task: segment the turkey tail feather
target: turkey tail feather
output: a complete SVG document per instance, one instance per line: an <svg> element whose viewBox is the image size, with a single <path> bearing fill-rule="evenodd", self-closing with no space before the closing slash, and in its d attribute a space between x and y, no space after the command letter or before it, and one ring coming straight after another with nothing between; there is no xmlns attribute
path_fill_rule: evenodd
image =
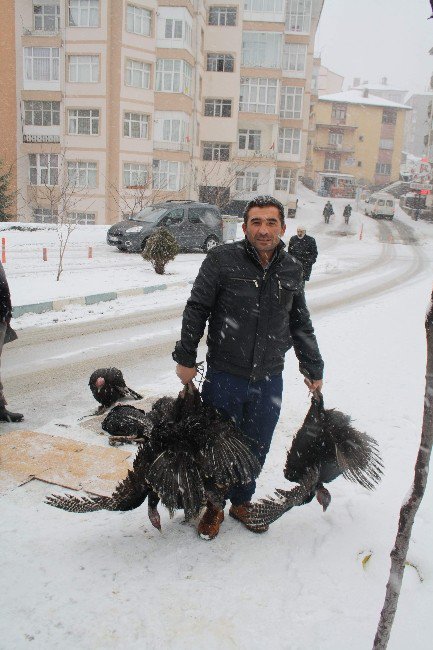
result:
<svg viewBox="0 0 433 650"><path fill-rule="evenodd" d="M143 399L143 396L138 393L130 388L126 386L123 391L124 396L131 399L138 400Z"/></svg>

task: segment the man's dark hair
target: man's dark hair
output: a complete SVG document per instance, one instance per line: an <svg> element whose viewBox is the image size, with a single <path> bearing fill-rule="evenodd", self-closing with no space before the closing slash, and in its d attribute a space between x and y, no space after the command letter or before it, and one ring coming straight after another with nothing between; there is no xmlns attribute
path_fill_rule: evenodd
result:
<svg viewBox="0 0 433 650"><path fill-rule="evenodd" d="M247 223L248 215L250 209L255 207L259 207L261 208L270 206L274 206L278 209L281 222L281 225L284 225L285 220L284 209L282 203L273 197L269 195L258 195L248 202L244 210L243 215L243 219L245 224Z"/></svg>

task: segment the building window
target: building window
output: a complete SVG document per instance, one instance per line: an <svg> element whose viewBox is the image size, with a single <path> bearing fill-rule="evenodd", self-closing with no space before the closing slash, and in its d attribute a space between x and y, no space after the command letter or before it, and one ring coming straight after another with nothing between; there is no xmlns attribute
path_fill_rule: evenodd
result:
<svg viewBox="0 0 433 650"><path fill-rule="evenodd" d="M186 141L188 130L188 123L183 120L179 119L172 119L162 119L162 141L167 142L176 142L178 143Z"/></svg>
<svg viewBox="0 0 433 650"><path fill-rule="evenodd" d="M136 138L141 138L148 139L148 130L149 116L144 114L128 112L124 113L124 123L123 134L125 137Z"/></svg>
<svg viewBox="0 0 433 650"><path fill-rule="evenodd" d="M24 63L25 79L35 81L59 81L59 48L43 47L24 47Z"/></svg>
<svg viewBox="0 0 433 650"><path fill-rule="evenodd" d="M283 53L282 66L285 71L288 71L297 76L301 76L305 75L306 69L307 45L303 44L285 43L283 49Z"/></svg>
<svg viewBox="0 0 433 650"><path fill-rule="evenodd" d="M261 130L245 129L239 129L238 134L238 146L240 150L260 151L261 145Z"/></svg>
<svg viewBox="0 0 433 650"><path fill-rule="evenodd" d="M24 119L25 125L46 126L58 126L60 123L60 102L54 101L32 101L24 101Z"/></svg>
<svg viewBox="0 0 433 650"><path fill-rule="evenodd" d="M338 157L327 157L325 158L324 169L327 171L339 171L340 167L340 158Z"/></svg>
<svg viewBox="0 0 433 650"><path fill-rule="evenodd" d="M393 150L394 146L394 142L393 139L380 139L379 149Z"/></svg>
<svg viewBox="0 0 433 650"><path fill-rule="evenodd" d="M182 60L174 59L158 59L156 66L156 91L167 92L175 92L191 94L191 89L192 69L189 64Z"/></svg>
<svg viewBox="0 0 433 650"><path fill-rule="evenodd" d="M276 114L276 107L278 82L274 79L262 78L241 78L240 97L240 111L272 114Z"/></svg>
<svg viewBox="0 0 433 650"><path fill-rule="evenodd" d="M47 208L35 207L37 208L33 208L33 221L37 223L58 223L58 211Z"/></svg>
<svg viewBox="0 0 433 650"><path fill-rule="evenodd" d="M43 2L34 2L33 7L34 29L36 31L57 32L60 26L60 7L58 3L52 2L50 4Z"/></svg>
<svg viewBox="0 0 433 650"><path fill-rule="evenodd" d="M297 174L296 170L294 170L287 168L277 168L275 178L275 190L289 192L290 194L294 194L296 190L296 186Z"/></svg>
<svg viewBox="0 0 433 650"><path fill-rule="evenodd" d="M236 190L242 192L255 192L258 190L259 180L259 172L247 171L236 173Z"/></svg>
<svg viewBox="0 0 433 650"><path fill-rule="evenodd" d="M69 182L74 186L79 187L83 187L95 188L97 185L97 163L93 162L77 161L68 161L67 165L68 177Z"/></svg>
<svg viewBox="0 0 433 650"><path fill-rule="evenodd" d="M284 9L284 0L244 0L244 10L247 12L270 13L274 14L277 13L282 13Z"/></svg>
<svg viewBox="0 0 433 650"><path fill-rule="evenodd" d="M282 86L280 100L280 117L287 119L300 119L302 114L303 94L303 88L297 87Z"/></svg>
<svg viewBox="0 0 433 650"><path fill-rule="evenodd" d="M144 89L148 89L150 85L150 74L151 66L147 63L130 59L126 59L126 77L125 82L127 86L135 87Z"/></svg>
<svg viewBox="0 0 433 650"><path fill-rule="evenodd" d="M230 145L226 143L210 142L204 142L203 145L202 159L207 161L216 160L224 161L228 161L230 156Z"/></svg>
<svg viewBox="0 0 433 650"><path fill-rule="evenodd" d="M347 110L345 105L333 104L332 107L331 118L334 120L341 122L345 122L346 120L346 114Z"/></svg>
<svg viewBox="0 0 433 650"><path fill-rule="evenodd" d="M70 109L68 112L68 133L74 135L99 135L99 109Z"/></svg>
<svg viewBox="0 0 433 650"><path fill-rule="evenodd" d="M99 81L99 56L95 55L71 55L69 58L69 73L68 78L70 82L91 83L95 83Z"/></svg>
<svg viewBox="0 0 433 650"><path fill-rule="evenodd" d="M137 187L142 187L146 185L148 180L148 173L147 168L144 164L136 163L124 163L123 168L123 185L130 188Z"/></svg>
<svg viewBox="0 0 433 650"><path fill-rule="evenodd" d="M170 19L166 19L165 24L165 39L182 39L183 35L183 21L181 20Z"/></svg>
<svg viewBox="0 0 433 650"><path fill-rule="evenodd" d="M183 187L183 168L181 163L164 160L153 160L153 189L160 189L168 191L180 191Z"/></svg>
<svg viewBox="0 0 433 650"><path fill-rule="evenodd" d="M126 28L127 32L134 33L140 35L147 36L151 36L151 11L143 8L128 4L127 9Z"/></svg>
<svg viewBox="0 0 433 650"><path fill-rule="evenodd" d="M362 167L362 161L358 161L357 164L358 167Z"/></svg>
<svg viewBox="0 0 433 650"><path fill-rule="evenodd" d="M29 154L29 164L30 168L29 181L31 185L44 185L53 186L58 184L59 158L57 154Z"/></svg>
<svg viewBox="0 0 433 650"><path fill-rule="evenodd" d="M395 109L385 109L383 110L382 119L382 123L385 124L396 124L397 114L397 110Z"/></svg>
<svg viewBox="0 0 433 650"><path fill-rule="evenodd" d="M234 57L229 54L209 53L207 56L207 71L228 72L234 72Z"/></svg>
<svg viewBox="0 0 433 650"><path fill-rule="evenodd" d="M69 26L76 27L99 27L99 0L69 0Z"/></svg>
<svg viewBox="0 0 433 650"><path fill-rule="evenodd" d="M328 143L331 145L341 146L343 143L343 135L342 133L334 132L330 131L332 132L329 132L329 136Z"/></svg>
<svg viewBox="0 0 433 650"><path fill-rule="evenodd" d="M294 154L295 155L300 153L301 129L285 128L280 128L278 138L278 153Z"/></svg>
<svg viewBox="0 0 433 650"><path fill-rule="evenodd" d="M281 64L281 55L282 33L245 31L242 36L242 65L245 67L254 67L279 68Z"/></svg>
<svg viewBox="0 0 433 650"><path fill-rule="evenodd" d="M300 33L310 33L312 6L311 0L288 0L287 4L286 19L286 31Z"/></svg>
<svg viewBox="0 0 433 650"><path fill-rule="evenodd" d="M391 164L385 163L376 163L376 174L389 176L391 173Z"/></svg>
<svg viewBox="0 0 433 650"><path fill-rule="evenodd" d="M209 8L208 23L209 25L218 26L236 26L237 9L236 7L220 6L214 6Z"/></svg>
<svg viewBox="0 0 433 650"><path fill-rule="evenodd" d="M69 212L68 215L68 219L70 223L75 223L79 225L95 225L96 221L96 213L76 212Z"/></svg>
<svg viewBox="0 0 433 650"><path fill-rule="evenodd" d="M205 99L205 108L204 115L214 117L231 117L232 113L232 100L226 99Z"/></svg>

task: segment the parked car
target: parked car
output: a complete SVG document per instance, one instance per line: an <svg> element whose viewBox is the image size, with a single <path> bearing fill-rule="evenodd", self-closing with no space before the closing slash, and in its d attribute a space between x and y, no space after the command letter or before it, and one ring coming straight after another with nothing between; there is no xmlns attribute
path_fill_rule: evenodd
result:
<svg viewBox="0 0 433 650"><path fill-rule="evenodd" d="M107 233L107 243L125 252L140 252L144 249L148 237L160 227L165 227L175 238L181 250L186 251L200 250L206 252L223 241L222 218L218 207L211 204L185 200L179 201L169 200L165 202L147 206L135 215L131 215L124 220L111 226Z"/></svg>
<svg viewBox="0 0 433 650"><path fill-rule="evenodd" d="M396 201L392 195L385 193L373 193L365 202L365 206L364 210L365 214L374 218L382 217L392 220L394 216L395 212Z"/></svg>

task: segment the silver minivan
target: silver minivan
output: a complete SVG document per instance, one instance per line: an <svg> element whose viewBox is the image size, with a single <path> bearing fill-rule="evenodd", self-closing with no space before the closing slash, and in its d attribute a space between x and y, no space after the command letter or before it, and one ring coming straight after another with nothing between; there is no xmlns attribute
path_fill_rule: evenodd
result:
<svg viewBox="0 0 433 650"><path fill-rule="evenodd" d="M365 202L364 210L365 214L374 218L383 217L392 220L394 216L396 204L394 197L392 195L385 193L373 193Z"/></svg>

